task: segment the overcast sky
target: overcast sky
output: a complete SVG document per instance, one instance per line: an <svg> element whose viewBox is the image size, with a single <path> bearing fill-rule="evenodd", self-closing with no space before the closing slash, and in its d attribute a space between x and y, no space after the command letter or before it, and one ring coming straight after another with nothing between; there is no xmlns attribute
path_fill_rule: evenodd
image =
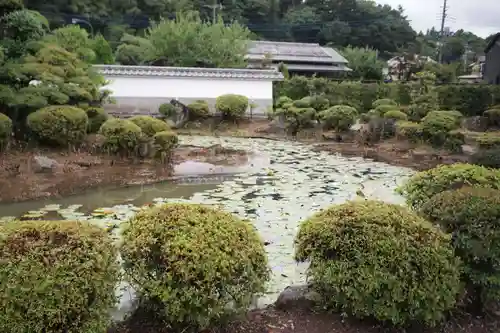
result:
<svg viewBox="0 0 500 333"><path fill-rule="evenodd" d="M450 27L452 32L461 28L465 30L470 31L484 38L493 33L500 32L500 0L448 0L449 16L445 25ZM423 31L434 26L439 29L440 27L440 17L442 10L443 0L374 0L382 4L388 4L394 7L401 5L405 10L405 12L413 27L417 31Z"/></svg>

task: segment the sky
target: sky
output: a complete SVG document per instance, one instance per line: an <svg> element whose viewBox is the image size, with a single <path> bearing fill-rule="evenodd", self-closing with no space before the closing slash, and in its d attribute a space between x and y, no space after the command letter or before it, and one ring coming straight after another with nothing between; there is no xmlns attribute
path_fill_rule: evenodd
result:
<svg viewBox="0 0 500 333"><path fill-rule="evenodd" d="M484 38L493 33L500 32L500 0L483 0L479 1L465 0L448 0L448 18L445 24L453 31L460 29L472 32ZM443 0L376 0L377 3L383 4L387 4L393 7L400 5L405 9L405 12L411 22L413 28L417 31L425 31L433 26L440 30L440 19L442 11Z"/></svg>

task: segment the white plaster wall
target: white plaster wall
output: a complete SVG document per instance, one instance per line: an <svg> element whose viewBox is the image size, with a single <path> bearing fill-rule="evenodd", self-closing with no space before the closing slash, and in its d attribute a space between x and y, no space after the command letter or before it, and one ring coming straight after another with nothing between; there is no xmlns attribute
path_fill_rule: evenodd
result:
<svg viewBox="0 0 500 333"><path fill-rule="evenodd" d="M163 97L169 98L176 97L181 98L212 99L224 94L239 94L247 96L250 99L272 99L272 81L250 80L223 79L184 78L146 77L105 77L111 83L105 88L113 91L113 97L134 97L141 98L150 97L154 98Z"/></svg>
<svg viewBox="0 0 500 333"><path fill-rule="evenodd" d="M110 83L104 88L112 91L112 96L117 103L105 106L108 112L117 116L126 117L138 114L144 114L157 115L159 106L163 103L168 103L171 99L175 98L186 105L198 99L207 101L211 109L215 112L215 101L218 96L226 94L240 94L249 98L257 107L251 112L254 117L265 117L268 110L272 107L273 99L273 86L271 81L253 80L240 80L231 78L221 79L187 78L155 77L128 77L104 76Z"/></svg>

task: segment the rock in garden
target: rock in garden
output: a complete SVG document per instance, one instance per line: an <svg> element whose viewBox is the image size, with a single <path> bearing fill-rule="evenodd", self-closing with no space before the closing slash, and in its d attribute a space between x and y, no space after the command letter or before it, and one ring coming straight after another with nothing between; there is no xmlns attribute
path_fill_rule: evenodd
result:
<svg viewBox="0 0 500 333"><path fill-rule="evenodd" d="M319 302L321 297L318 293L311 288L311 285L302 285L298 286L290 286L285 289L279 296L275 303L275 307L281 310L302 309L307 310L313 308L315 304Z"/></svg>
<svg viewBox="0 0 500 333"><path fill-rule="evenodd" d="M47 157L42 155L36 155L33 157L34 165L33 167L35 172L39 173L44 172L51 172L55 170L59 165L59 163L53 159Z"/></svg>

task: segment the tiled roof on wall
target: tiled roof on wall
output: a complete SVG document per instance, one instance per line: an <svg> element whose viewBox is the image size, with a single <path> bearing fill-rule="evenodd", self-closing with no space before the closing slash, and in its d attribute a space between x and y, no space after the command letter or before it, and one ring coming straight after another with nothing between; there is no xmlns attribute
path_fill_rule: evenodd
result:
<svg viewBox="0 0 500 333"><path fill-rule="evenodd" d="M273 60L286 62L289 61L291 62L296 61L318 63L333 63L346 64L349 62L334 49L330 47L323 47L318 44L312 43L295 43L285 42L263 41L249 41L249 51L246 57L251 60L260 60L267 54L272 57Z"/></svg>
<svg viewBox="0 0 500 333"><path fill-rule="evenodd" d="M230 78L254 80L269 80L276 81L283 80L283 76L279 71L275 70L247 69L231 69L209 68L174 67L146 66L134 66L112 65L95 65L94 68L96 68L101 74L109 76L136 76L159 77L185 77L208 78Z"/></svg>

